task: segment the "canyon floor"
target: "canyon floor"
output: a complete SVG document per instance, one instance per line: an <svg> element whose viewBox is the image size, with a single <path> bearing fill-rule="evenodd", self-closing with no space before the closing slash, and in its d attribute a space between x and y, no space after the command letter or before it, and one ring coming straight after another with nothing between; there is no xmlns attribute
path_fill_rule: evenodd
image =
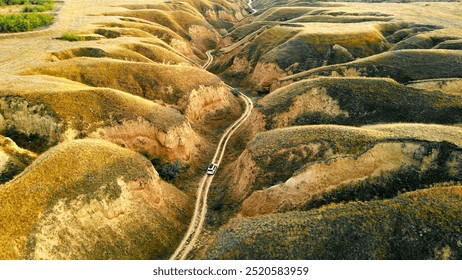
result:
<svg viewBox="0 0 462 280"><path fill-rule="evenodd" d="M181 258L194 259L462 259L462 48L462 3L458 2L326 2L291 0L257 0L252 2L235 0L194 0L172 1L138 0L66 1L55 1L54 24L28 33L0 33L0 259L168 259L183 245L189 249ZM216 173L212 176L204 173L228 129L233 130ZM195 239L181 242L196 218L198 206L202 207L200 226L194 229ZM198 187L208 180L207 192Z"/></svg>

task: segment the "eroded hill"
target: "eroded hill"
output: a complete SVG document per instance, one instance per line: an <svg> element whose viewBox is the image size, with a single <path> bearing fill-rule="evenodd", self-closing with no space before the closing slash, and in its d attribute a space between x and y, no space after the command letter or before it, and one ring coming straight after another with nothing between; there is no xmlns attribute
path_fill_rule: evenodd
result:
<svg viewBox="0 0 462 280"><path fill-rule="evenodd" d="M308 212L292 212L262 216L234 221L222 228L205 255L207 259L400 259L461 259L460 240L461 226L459 217L461 209L460 185L439 187L403 194L392 199L369 202L357 202L335 205Z"/></svg>
<svg viewBox="0 0 462 280"><path fill-rule="evenodd" d="M455 216L461 203L451 195L462 179L461 136L461 104L459 84L462 77L461 55L457 42L461 39L459 14L461 5L453 3L369 4L359 3L329 3L297 1L255 1L255 7L261 7L250 23L236 26L228 35L234 43L220 51L212 69L226 81L253 94L257 102L247 125L241 129L233 143L236 148L224 173L219 174L217 188L211 195L209 222L211 229L219 229L210 244L201 253L203 258L234 259L370 259L458 258L460 251L458 244L451 241L460 231L460 225L441 216L449 207ZM431 221L419 217L429 200L439 215ZM434 226L440 218L446 220L448 228ZM395 240L413 240L410 244ZM378 222L382 215L388 220Z"/></svg>

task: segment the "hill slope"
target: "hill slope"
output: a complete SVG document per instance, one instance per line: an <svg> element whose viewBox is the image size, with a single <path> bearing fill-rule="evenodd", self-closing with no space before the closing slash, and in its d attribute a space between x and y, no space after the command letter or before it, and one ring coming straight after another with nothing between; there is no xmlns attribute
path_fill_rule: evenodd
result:
<svg viewBox="0 0 462 280"><path fill-rule="evenodd" d="M150 163L143 157L129 150L120 148L107 142L95 140L79 140L57 146L42 155L18 177L6 184L0 186L0 195L2 203L0 210L1 221L0 259L133 259L164 258L174 249L179 236L186 228L192 210L190 200L181 192L174 187L162 181Z"/></svg>
<svg viewBox="0 0 462 280"><path fill-rule="evenodd" d="M461 185L449 186L407 193L390 200L367 202L357 202L335 205L308 212L291 212L232 221L220 230L215 240L204 255L205 259L458 259L462 257L460 236L462 226L459 218L461 210Z"/></svg>

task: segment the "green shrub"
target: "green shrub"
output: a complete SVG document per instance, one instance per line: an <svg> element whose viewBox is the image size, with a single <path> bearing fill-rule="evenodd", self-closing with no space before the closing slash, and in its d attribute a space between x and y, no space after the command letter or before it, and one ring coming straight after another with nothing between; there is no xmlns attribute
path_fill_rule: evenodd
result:
<svg viewBox="0 0 462 280"><path fill-rule="evenodd" d="M177 178L180 173L184 170L184 165L178 160L172 163L167 162L164 158L160 157L156 157L149 160L151 161L151 162L157 171L160 177L164 180L168 182L174 182Z"/></svg>
<svg viewBox="0 0 462 280"><path fill-rule="evenodd" d="M1 15L0 18L0 32L19 32L30 31L30 30L41 26L50 25L53 20L53 16L48 14L30 13L23 13L19 14Z"/></svg>
<svg viewBox="0 0 462 280"><path fill-rule="evenodd" d="M60 37L57 39L69 41L71 42L78 41L83 41L83 38L80 36L74 33L65 33Z"/></svg>
<svg viewBox="0 0 462 280"><path fill-rule="evenodd" d="M53 4L54 1L52 0L0 0L0 6L7 5L18 5L29 4L38 5Z"/></svg>
<svg viewBox="0 0 462 280"><path fill-rule="evenodd" d="M120 18L120 20L127 22L136 22L136 20L129 18Z"/></svg>
<svg viewBox="0 0 462 280"><path fill-rule="evenodd" d="M22 10L23 13L27 13L42 12L43 12L54 9L53 8L53 4L51 3L47 3L43 5L26 5Z"/></svg>
<svg viewBox="0 0 462 280"><path fill-rule="evenodd" d="M35 28L51 24L53 20L53 16L43 13L44 11L53 10L54 0L0 0L0 6L11 5L24 5L21 13L13 13L4 15L0 15L0 32L6 33L15 32L21 32L28 31Z"/></svg>

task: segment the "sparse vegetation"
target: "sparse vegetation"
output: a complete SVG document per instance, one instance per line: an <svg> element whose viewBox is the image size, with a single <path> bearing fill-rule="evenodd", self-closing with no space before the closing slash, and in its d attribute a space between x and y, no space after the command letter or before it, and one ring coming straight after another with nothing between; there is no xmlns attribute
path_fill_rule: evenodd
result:
<svg viewBox="0 0 462 280"><path fill-rule="evenodd" d="M136 20L131 18L121 18L120 20L127 22L136 22Z"/></svg>
<svg viewBox="0 0 462 280"><path fill-rule="evenodd" d="M5 183L10 180L21 172L37 158L36 154L27 150L18 147L14 141L9 138L0 135L0 184Z"/></svg>
<svg viewBox="0 0 462 280"><path fill-rule="evenodd" d="M127 92L151 100L163 100L163 102L176 105L183 98L201 85L206 86L219 86L221 82L218 77L204 70L192 66L174 65L166 65L154 63L133 63L122 60L110 60L77 58L70 61L61 61L47 67L42 67L28 71L28 74L44 74L66 78L92 86L101 87L107 87ZM99 75L101 70L108 74L104 76ZM185 80L184 77L190 77Z"/></svg>
<svg viewBox="0 0 462 280"><path fill-rule="evenodd" d="M65 33L60 37L58 39L72 42L81 41L85 40L79 35L75 33Z"/></svg>
<svg viewBox="0 0 462 280"><path fill-rule="evenodd" d="M267 129L289 126L317 124L329 124L360 125L385 122L407 122L452 124L462 122L462 97L443 93L438 91L426 91L407 87L397 83L390 79L362 78L344 78L329 78L307 79L289 85L276 90L259 101L257 107L264 115Z"/></svg>
<svg viewBox="0 0 462 280"><path fill-rule="evenodd" d="M412 81L442 78L458 78L462 77L462 65L460 62L462 58L462 51L458 50L444 50L440 49L418 50L402 50L387 52L343 64L322 67L310 70L284 78L284 80L292 80L294 81L309 77L330 76L346 76L345 73L354 69L362 77L389 77L400 83L407 83ZM421 67L424 62L426 67Z"/></svg>
<svg viewBox="0 0 462 280"><path fill-rule="evenodd" d="M15 179L0 187L0 197L2 204L0 215L2 222L0 226L0 259L134 259L165 258L171 253L182 232L186 228L191 209L189 200L182 192L157 178L148 160L134 152L101 140L80 140L68 142L52 149L37 159L27 171ZM88 220L81 217L83 208L92 212L92 219ZM41 232L33 230L36 225L41 225ZM72 226L72 233L64 229ZM53 233L60 230L59 236ZM70 217L64 213L73 213ZM47 241L54 239L53 244Z"/></svg>
<svg viewBox="0 0 462 280"><path fill-rule="evenodd" d="M446 166L442 165L438 166L438 162L448 163L448 158L444 159L440 158L435 161L430 170L425 170L422 172L416 168L406 167L394 172L386 172L374 178L369 177L365 179L349 183L342 184L334 189L312 197L301 209L305 211L322 207L322 206L337 203L344 203L352 201L364 201L389 199L404 193L411 192L420 189L425 189L441 182L452 182L454 185L459 178L455 178L448 174ZM445 149L441 149L441 154L446 157L451 155L451 150ZM459 177L462 173L462 169L455 173ZM438 144L443 146L446 144Z"/></svg>

